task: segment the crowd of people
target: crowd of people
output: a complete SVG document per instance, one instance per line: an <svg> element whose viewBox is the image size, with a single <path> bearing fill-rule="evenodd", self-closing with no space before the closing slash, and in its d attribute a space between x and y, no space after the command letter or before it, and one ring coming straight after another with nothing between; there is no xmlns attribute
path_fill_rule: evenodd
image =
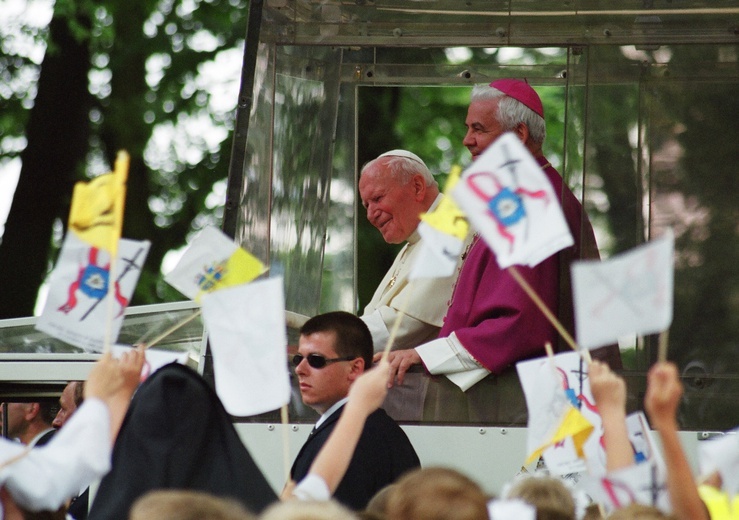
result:
<svg viewBox="0 0 739 520"><path fill-rule="evenodd" d="M633 503L612 511L586 499L566 481L543 472L514 477L498 498L485 493L485 485L452 468L422 467L420 458L397 420L519 424L527 418L526 401L514 367L518 361L545 356L545 344L558 345L557 330L478 236L471 233L456 260L456 272L443 278L412 279L410 271L418 256L420 214L435 209L444 197L421 157L405 150L392 150L365 164L360 174L359 193L368 218L388 243L406 243L361 316L339 311L312 316L301 328L296 354L291 358L303 402L321 416L293 462L289 480L278 497L246 449L214 390L194 370L172 363L139 381L145 354L142 346L116 359L105 353L85 382L71 382L63 392L52 432L49 417L36 402L12 407L14 434L22 443L0 441L0 496L4 518L148 519L383 519L390 520L443 519L476 520L618 518L698 520L739 517L737 499L724 491L719 472L697 486L678 436L677 410L683 390L674 364L659 361L650 369L644 408L662 443L670 511ZM542 153L545 131L543 106L538 95L525 81L506 79L473 88L464 143L476 160L502 133L513 132L533 156L556 192L575 244L532 267L520 267L520 273L550 309L556 310L566 327L572 330L572 305L567 274L572 259L598 258L593 231L583 207ZM617 372L621 367L617 346L595 351L587 373L602 423L607 472L619 471L637 464L626 426L626 384ZM88 503L89 485L100 482Z"/></svg>

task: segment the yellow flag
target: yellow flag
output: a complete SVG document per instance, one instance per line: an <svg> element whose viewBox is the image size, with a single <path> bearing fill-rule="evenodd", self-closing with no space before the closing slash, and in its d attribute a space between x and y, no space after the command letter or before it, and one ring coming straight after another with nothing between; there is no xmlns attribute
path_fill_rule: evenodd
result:
<svg viewBox="0 0 739 520"><path fill-rule="evenodd" d="M575 450L579 457L584 457L583 447L585 443L594 429L593 425L581 414L579 410L572 406L568 406L566 412L553 436L533 452L524 463L527 464L538 458L545 449L569 437L573 438Z"/></svg>
<svg viewBox="0 0 739 520"><path fill-rule="evenodd" d="M449 195L461 176L461 168L458 166L454 166L450 173L444 190L445 196L433 212L422 214L421 219L433 227L444 233L455 237L461 240L465 239L470 228L465 215L458 207Z"/></svg>
<svg viewBox="0 0 739 520"><path fill-rule="evenodd" d="M82 240L96 247L111 252L111 257L115 255L121 234L125 196L125 188L129 165L129 155L124 151L118 152L114 172L99 176L88 182L77 182L74 188L69 218L69 228Z"/></svg>

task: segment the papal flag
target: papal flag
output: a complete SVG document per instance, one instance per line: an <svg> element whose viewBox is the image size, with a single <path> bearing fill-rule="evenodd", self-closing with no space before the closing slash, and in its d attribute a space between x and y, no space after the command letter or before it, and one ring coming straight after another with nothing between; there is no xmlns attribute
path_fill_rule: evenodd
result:
<svg viewBox="0 0 739 520"><path fill-rule="evenodd" d="M227 288L203 295L202 302L202 312L213 353L216 391L225 408L232 416L249 416L277 409L290 401L290 387L287 360L287 342L285 322L283 279L277 277Z"/></svg>
<svg viewBox="0 0 739 520"><path fill-rule="evenodd" d="M114 171L97 177L88 182L81 181L76 183L74 188L68 222L70 230L78 236L81 240L90 244L99 249L103 249L114 254L121 236L126 189L126 184L130 159L126 151L120 151L116 159Z"/></svg>
<svg viewBox="0 0 739 520"><path fill-rule="evenodd" d="M230 238L221 231L213 227L207 227L200 232L191 243L174 269L165 276L165 281L177 289L189 298L199 302L203 294L250 282L266 271L265 266L255 257L240 247Z"/></svg>
<svg viewBox="0 0 739 520"><path fill-rule="evenodd" d="M453 276L469 230L469 225L465 216L448 194L459 180L460 168L455 166L450 173L445 189L445 195L433 211L421 215L421 221L417 229L421 238L420 251L409 275L409 279L426 278L439 278Z"/></svg>
<svg viewBox="0 0 739 520"><path fill-rule="evenodd" d="M500 137L475 161L464 171L452 194L458 205L466 214L471 224L480 234L495 254L498 265L503 269L512 265L527 265L533 267L556 252L574 243L553 187L531 154L514 134L509 132Z"/></svg>
<svg viewBox="0 0 739 520"><path fill-rule="evenodd" d="M116 272L111 276L112 257L109 251L81 240L76 233L67 233L56 265L50 277L48 296L43 311L36 324L36 329L90 352L102 352L105 347L107 333L111 341L115 341L121 328L125 310L132 296L150 247L150 242L120 239L117 247ZM113 312L109 312L109 304Z"/></svg>

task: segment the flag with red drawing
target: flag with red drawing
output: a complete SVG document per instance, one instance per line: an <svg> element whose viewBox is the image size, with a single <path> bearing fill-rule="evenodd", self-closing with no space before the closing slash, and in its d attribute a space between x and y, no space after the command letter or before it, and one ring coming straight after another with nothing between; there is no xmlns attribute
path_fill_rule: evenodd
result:
<svg viewBox="0 0 739 520"><path fill-rule="evenodd" d="M545 357L516 363L516 367L525 396L528 412L527 460L525 464L535 460L548 448L571 438L578 457L584 457L584 446L594 430L593 426L573 404L572 397L564 387L562 373L557 367L553 358Z"/></svg>
<svg viewBox="0 0 739 520"><path fill-rule="evenodd" d="M91 352L100 352L104 349L107 333L113 342L118 336L123 320L125 310L132 296L150 246L150 242L120 239L117 248L116 271L111 280L111 253L80 239L77 233L69 232L66 236L56 265L50 277L49 290L44 309L35 326L39 330L61 340ZM112 323L107 324L110 313L108 307L108 298L113 298Z"/></svg>
<svg viewBox="0 0 739 520"><path fill-rule="evenodd" d="M409 275L409 279L447 277L454 274L466 238L469 230L469 225L463 212L457 207L452 198L448 195L459 180L461 169L456 165L450 172L445 188L445 195L433 210L421 215L421 221L417 229L421 238L420 251Z"/></svg>
<svg viewBox="0 0 739 520"><path fill-rule="evenodd" d="M559 203L559 198L540 166L516 136L509 132L500 137L474 162L465 170L460 181L452 191L452 195L471 223L494 252L499 266L505 268L515 264L534 266L558 251L574 243Z"/></svg>
<svg viewBox="0 0 739 520"><path fill-rule="evenodd" d="M255 257L242 248L223 232L213 227L206 227L194 238L174 269L165 275L165 281L198 303L204 294L250 282L266 271L265 266Z"/></svg>
<svg viewBox="0 0 739 520"><path fill-rule="evenodd" d="M662 332L670 327L673 314L673 271L674 239L672 231L668 230L663 236L631 250L603 261L575 261L571 267L576 330L578 343L582 346L591 349L614 343L620 338L628 334L642 335Z"/></svg>
<svg viewBox="0 0 739 520"><path fill-rule="evenodd" d="M660 470L656 462L646 462L641 464L636 464L616 471L610 472L605 476L600 478L588 476L579 481L578 487L590 496L595 503L602 504L607 513L635 503L653 506L668 514L672 511L666 484L666 477L664 472Z"/></svg>
<svg viewBox="0 0 739 520"><path fill-rule="evenodd" d="M540 365L546 362L553 364L561 389L570 402L593 427L593 431L581 448L579 453L572 437L568 437L548 447L541 453L549 473L556 475L565 475L587 471L592 474L605 474L605 456L602 443L602 421L597 408L590 388L587 364L577 352L569 351L555 355L551 358L541 358L537 361Z"/></svg>

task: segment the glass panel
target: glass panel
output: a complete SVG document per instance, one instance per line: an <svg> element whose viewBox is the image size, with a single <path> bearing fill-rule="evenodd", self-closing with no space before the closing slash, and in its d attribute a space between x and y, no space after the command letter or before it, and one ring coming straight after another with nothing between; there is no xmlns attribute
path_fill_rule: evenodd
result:
<svg viewBox="0 0 739 520"><path fill-rule="evenodd" d="M325 312L336 310L344 310L352 313L356 306L355 269L356 233L356 183L355 136L356 116L355 112L356 100L356 88L352 85L342 85L337 118L334 148L333 169L330 192L330 200L322 283L320 311Z"/></svg>
<svg viewBox="0 0 739 520"><path fill-rule="evenodd" d="M324 48L297 48L263 45L260 49L254 91L259 94L251 116L244 175L246 179L244 195L241 206L237 237L242 244L261 258L269 261L271 276L284 275L287 309L307 315L317 314L319 308L324 241L327 236L328 209L333 151L333 137L336 124L340 62L340 51Z"/></svg>
<svg viewBox="0 0 739 520"><path fill-rule="evenodd" d="M587 80L586 197L592 215L601 223L599 240L602 256L609 257L663 233L666 227L673 227L676 239L674 320L671 328L668 358L676 362L684 378L686 397L682 403L681 426L687 429L728 429L739 423L739 412L735 405L739 390L738 304L735 295L739 284L737 238L736 182L733 164L737 157L736 98L737 81L737 46L701 45L638 49L632 46L591 47ZM656 360L657 337L625 338L621 342L630 392L630 408L641 408L647 368Z"/></svg>

